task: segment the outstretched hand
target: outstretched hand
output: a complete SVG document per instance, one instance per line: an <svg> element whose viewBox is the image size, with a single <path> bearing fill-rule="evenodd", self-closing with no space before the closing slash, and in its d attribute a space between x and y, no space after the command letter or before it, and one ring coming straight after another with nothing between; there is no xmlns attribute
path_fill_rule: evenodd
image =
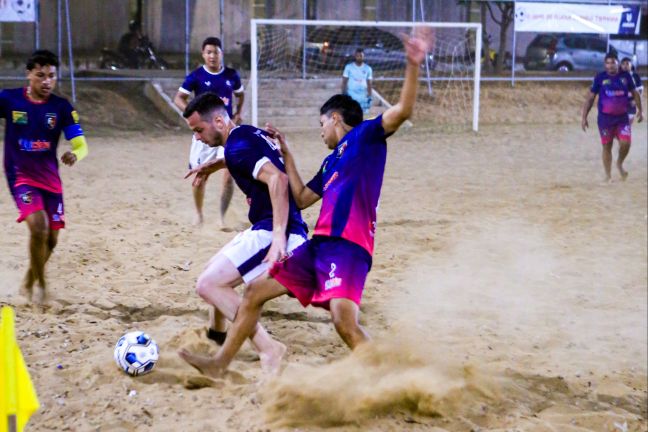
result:
<svg viewBox="0 0 648 432"><path fill-rule="evenodd" d="M62 155L61 160L65 165L69 166L73 166L77 160L77 156L73 153L71 151L67 151Z"/></svg>
<svg viewBox="0 0 648 432"><path fill-rule="evenodd" d="M201 164L195 168L191 169L184 175L185 180L193 175L196 175L192 182L192 186L197 187L205 183L210 175L220 169L225 168L226 165L224 159L217 159Z"/></svg>
<svg viewBox="0 0 648 432"><path fill-rule="evenodd" d="M435 41L435 33L432 28L425 26L415 26L412 37L403 33L402 37L408 62L412 63L418 66L422 63L425 58L426 53L430 51L434 45Z"/></svg>
<svg viewBox="0 0 648 432"><path fill-rule="evenodd" d="M276 140L279 144L282 155L290 151L289 147L285 138L285 135L274 126L269 123L265 123L265 129L268 133L270 137Z"/></svg>

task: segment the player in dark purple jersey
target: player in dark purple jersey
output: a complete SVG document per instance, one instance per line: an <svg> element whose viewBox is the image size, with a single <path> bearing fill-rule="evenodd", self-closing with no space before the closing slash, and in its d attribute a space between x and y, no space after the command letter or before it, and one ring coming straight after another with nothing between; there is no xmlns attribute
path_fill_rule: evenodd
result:
<svg viewBox="0 0 648 432"><path fill-rule="evenodd" d="M266 272L268 268L306 240L306 225L297 206L288 189L288 180L279 148L266 132L249 125L235 125L229 116L221 99L213 93L205 93L190 102L184 113L189 126L200 140L213 147L225 146L225 159L215 159L189 171L188 176L195 174L194 184L204 182L210 174L226 166L236 183L246 196L249 206L248 216L252 226L238 235L218 252L209 262L197 281L196 292L231 322L234 318L241 298L233 289L243 282L249 284ZM285 350L285 345L273 340L261 326L257 325L254 334L250 333L253 345L259 353L263 368L269 371L275 371Z"/></svg>
<svg viewBox="0 0 648 432"><path fill-rule="evenodd" d="M30 234L29 246L30 254L29 265L20 292L36 303L42 303L46 298L45 265L57 243L59 230L65 227L62 183L59 174L57 155L58 143L61 133L71 142L72 150L64 152L60 160L70 167L87 155L87 145L77 113L67 100L52 93L56 85L58 60L54 54L44 49L34 52L27 62L28 87L3 90L0 94L0 117L5 119L4 167L9 187L19 211L18 222L26 221ZM36 283L37 291L32 290Z"/></svg>
<svg viewBox="0 0 648 432"><path fill-rule="evenodd" d="M238 72L231 68L224 66L222 48L220 39L216 37L208 37L203 41L201 52L204 64L190 73L185 79L174 98L175 105L183 112L186 108L191 94L197 96L206 92L212 92L218 95L223 100L229 116L235 124L240 125L243 117L241 117L244 99L244 89ZM189 168L192 169L215 158L222 158L222 148L212 147L198 140L193 136L189 160ZM220 209L221 225L225 225L225 215L233 194L233 181L227 170L223 170L223 176ZM195 223L199 225L204 222L203 205L205 190L205 182L200 185L193 187L193 194L196 211ZM233 101L236 97L236 110L233 109Z"/></svg>
<svg viewBox="0 0 648 432"><path fill-rule="evenodd" d="M260 278L248 286L225 341L215 356L209 357L182 352L183 358L204 374L215 377L225 370L244 341L256 328L263 304L273 298L286 294L294 296L305 306L310 304L328 309L337 332L351 349L370 339L359 323L359 305L366 277L371 265L376 225L376 210L383 178L387 151L386 138L395 132L412 114L416 96L419 68L432 42L432 33L426 28L417 28L414 38L403 37L408 62L399 102L375 119L362 122L362 107L348 95L334 95L320 109L321 135L326 145L332 152L325 160L316 176L305 186L298 173L293 157L281 133L269 125L266 130L280 142L292 193L299 208L306 208L322 198L322 205L313 238L296 249L287 259L277 262L269 271L271 278Z"/></svg>
<svg viewBox="0 0 648 432"><path fill-rule="evenodd" d="M601 139L602 149L602 157L606 182L611 182L612 149L614 137L619 141L619 147L617 161L617 166L621 179L625 180L629 174L623 169L623 163L630 150L631 142L631 127L628 114L629 107L628 100L628 93L632 94L637 108L636 117L638 123L642 121L643 115L640 95L637 91L632 76L627 72L620 70L618 60L615 54L609 53L605 56L605 71L598 73L594 79L583 106L581 124L584 132L589 126L587 117L598 94L598 116L597 121Z"/></svg>

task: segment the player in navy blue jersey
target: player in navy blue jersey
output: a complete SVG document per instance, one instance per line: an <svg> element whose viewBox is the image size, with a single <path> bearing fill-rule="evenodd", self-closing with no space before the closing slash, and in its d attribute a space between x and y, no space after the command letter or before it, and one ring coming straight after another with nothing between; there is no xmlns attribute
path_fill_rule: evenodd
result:
<svg viewBox="0 0 648 432"><path fill-rule="evenodd" d="M185 111L191 94L197 96L206 92L212 92L218 95L223 101L229 116L237 125L241 123L241 117L244 98L244 88L237 70L224 66L222 48L220 39L213 37L207 37L202 44L202 57L204 61L203 65L190 73L185 79L174 98L174 102L179 109ZM193 136L189 159L189 168L192 169L215 158L223 158L222 149L210 147ZM225 225L224 217L231 200L233 191L233 182L227 171L223 169L223 177L220 210L221 224ZM203 205L205 190L205 182L200 185L193 187L193 194L196 211L194 223L198 225L204 222ZM233 102L236 97L236 108L235 112Z"/></svg>
<svg viewBox="0 0 648 432"><path fill-rule="evenodd" d="M219 251L209 262L197 281L196 292L208 303L214 307L229 320L233 321L241 299L233 289L242 282L249 284L263 274L276 262L285 258L289 252L305 241L307 229L300 212L288 189L288 179L279 149L265 131L249 125L237 125L230 119L224 103L217 95L208 92L199 96L189 103L184 113L188 124L198 139L213 147L224 146L225 159L215 159L189 171L188 176L195 174L194 185L202 183L214 172L225 167L229 170L236 183L246 196L249 206L248 218L253 226L239 234ZM275 371L286 348L282 344L273 340L259 324L251 336L252 342L259 353L264 370ZM182 357L192 355L183 351Z"/></svg>
<svg viewBox="0 0 648 432"><path fill-rule="evenodd" d="M630 58L626 57L621 60L621 70L629 73L633 79L636 91L638 92L640 96L643 94L643 84L641 78L635 69ZM637 106L635 101L632 92L628 92L628 110L629 122L631 126L637 113Z"/></svg>
<svg viewBox="0 0 648 432"><path fill-rule="evenodd" d="M71 142L72 150L64 152L60 160L66 165L71 166L88 154L87 145L77 112L67 100L52 93L56 85L58 60L54 54L43 49L33 53L27 62L27 72L28 86L0 91L0 118L5 118L4 166L9 188L19 210L18 222L25 221L30 231L29 249L30 253L29 266L20 292L37 303L44 301L46 297L45 266L57 243L59 230L65 228L65 220L62 185L57 157L58 144L61 133ZM35 283L38 290L32 291Z"/></svg>
<svg viewBox="0 0 648 432"><path fill-rule="evenodd" d="M419 27L412 38L403 36L407 59L405 78L398 103L376 118L364 121L361 105L349 96L341 94L331 97L320 109L321 135L325 144L332 152L324 161L316 175L308 184L304 184L299 175L291 152L282 134L268 124L266 129L279 143L283 156L292 194L299 208L306 208L321 199L322 203L313 238L294 250L285 260L279 261L268 270L270 278L261 277L247 287L233 323L223 344L217 354L209 357L181 352L184 359L207 376L217 377L225 370L244 341L257 327L263 304L273 298L286 294L292 295L304 306L310 304L329 310L336 330L346 344L352 349L369 340L369 335L359 323L359 307L366 277L371 266L377 222L376 215L387 155L387 140L412 114L416 96L419 68L432 43L433 35L429 29Z"/></svg>

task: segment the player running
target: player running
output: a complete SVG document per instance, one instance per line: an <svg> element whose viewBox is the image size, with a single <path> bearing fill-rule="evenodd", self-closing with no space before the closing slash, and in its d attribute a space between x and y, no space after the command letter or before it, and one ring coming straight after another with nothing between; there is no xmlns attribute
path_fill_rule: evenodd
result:
<svg viewBox="0 0 648 432"><path fill-rule="evenodd" d="M28 86L14 89L7 89L0 92L0 117L5 118L4 167L10 192L13 196L19 211L18 222L26 221L30 233L29 248L30 256L29 265L20 292L35 303L43 303L46 299L45 266L57 243L59 231L65 227L63 192L57 157L58 144L61 133L71 142L72 150L64 153L60 159L65 165L72 166L87 155L88 148L77 112L67 100L52 93L57 83L58 58L50 51L38 50L26 61ZM38 290L32 291L35 283Z"/></svg>

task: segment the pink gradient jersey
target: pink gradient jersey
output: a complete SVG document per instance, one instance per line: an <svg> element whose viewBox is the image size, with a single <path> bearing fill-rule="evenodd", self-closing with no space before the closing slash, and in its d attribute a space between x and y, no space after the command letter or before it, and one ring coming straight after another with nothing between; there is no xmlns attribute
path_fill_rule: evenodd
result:
<svg viewBox="0 0 648 432"><path fill-rule="evenodd" d="M5 172L11 190L20 185L27 185L43 189L55 193L62 193L62 186L58 167L57 148L60 135L63 131L67 140L84 134L78 122L78 116L69 102L65 99L52 94L45 102L38 103L28 99L25 87L0 91L0 118L5 118L4 163Z"/></svg>
<svg viewBox="0 0 648 432"><path fill-rule="evenodd" d="M354 128L342 138L336 148L324 161L319 171L307 186L322 198L321 210L313 235L318 236L340 237L359 245L369 253L373 254L377 208L385 169L387 150L386 136L382 124L382 115L374 119L364 121Z"/></svg>
<svg viewBox="0 0 648 432"><path fill-rule="evenodd" d="M628 94L632 92L635 88L634 80L628 72L620 71L614 75L610 75L605 71L596 75L593 81L590 91L595 94L599 94L598 107L598 120L600 125L605 127L628 122Z"/></svg>

